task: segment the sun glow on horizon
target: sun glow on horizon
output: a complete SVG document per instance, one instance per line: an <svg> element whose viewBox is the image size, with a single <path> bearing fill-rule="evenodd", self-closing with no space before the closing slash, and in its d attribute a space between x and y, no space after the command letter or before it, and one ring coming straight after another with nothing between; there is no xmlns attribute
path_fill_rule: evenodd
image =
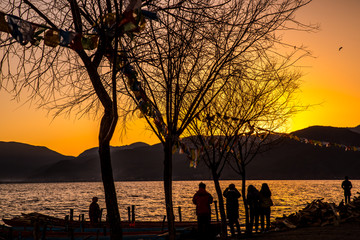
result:
<svg viewBox="0 0 360 240"><path fill-rule="evenodd" d="M284 131L291 132L315 125L342 127L357 127L360 123L360 113L359 109L360 97L360 69L359 65L360 47L360 32L358 28L360 21L360 0L315 0L298 12L299 20L305 23L320 23L320 29L317 33L299 32L285 32L283 39L297 46L306 45L312 52L314 57L307 58L300 62L304 75L302 79L301 91L298 95L301 104L309 107L306 111L300 112L291 119ZM100 119L93 119L86 117L78 119L73 116L68 117L60 116L54 119L44 109L37 109L34 104L13 101L7 92L0 90L0 141L14 141L39 146L45 146L64 155L77 156L85 150L98 146L98 136ZM144 119L138 119L127 124L127 130L123 133L124 124L120 120L111 142L113 146L127 145L136 142L144 142L150 144L160 143L158 139L150 130L146 130L147 125Z"/></svg>

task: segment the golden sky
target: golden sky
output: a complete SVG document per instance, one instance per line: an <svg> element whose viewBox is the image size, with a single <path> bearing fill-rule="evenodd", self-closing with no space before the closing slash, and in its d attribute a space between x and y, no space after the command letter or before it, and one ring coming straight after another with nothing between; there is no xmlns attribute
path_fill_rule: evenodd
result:
<svg viewBox="0 0 360 240"><path fill-rule="evenodd" d="M360 55L360 1L356 0L314 0L311 4L299 12L300 19L306 23L316 23L320 24L320 31L316 33L298 33L287 36L289 40L299 44L303 44L313 51L314 58L305 60L303 71L304 75L303 79L302 90L300 97L303 103L313 105L309 110L300 114L293 118L293 122L291 130L297 130L312 125L322 125L340 127L354 127L360 124L360 113L359 109L360 97L360 63L359 59Z"/></svg>
<svg viewBox="0 0 360 240"><path fill-rule="evenodd" d="M354 127L360 124L360 26L360 0L313 0L313 2L298 13L299 19L305 23L320 24L320 31L316 33L286 33L283 38L297 46L304 45L312 51L314 58L308 58L301 62L303 74L301 91L299 98L304 105L313 105L308 110L297 115L292 119L289 131L293 131L315 125L321 125L339 127ZM86 118L76 119L72 117L67 118L61 116L55 119L44 110L38 109L33 105L25 103L25 97L19 102L11 100L11 96L3 90L0 90L0 141L13 141L26 143L39 146L45 146L62 154L76 156L85 150L97 146L97 138L99 126L99 120ZM160 142L146 129L141 119L130 124L125 135L121 135L118 128L111 144L115 146L125 145L140 141L152 144Z"/></svg>

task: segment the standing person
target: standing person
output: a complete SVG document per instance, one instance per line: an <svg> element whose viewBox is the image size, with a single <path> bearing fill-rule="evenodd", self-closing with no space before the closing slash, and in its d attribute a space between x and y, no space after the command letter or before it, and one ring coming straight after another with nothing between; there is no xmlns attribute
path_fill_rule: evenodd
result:
<svg viewBox="0 0 360 240"><path fill-rule="evenodd" d="M351 192L352 184L348 179L348 176L345 176L345 180L343 181L341 186L344 190L345 204L349 203L350 201Z"/></svg>
<svg viewBox="0 0 360 240"><path fill-rule="evenodd" d="M230 184L228 188L227 187L223 193L223 195L226 199L226 205L227 217L229 221L229 224L232 237L235 237L234 224L235 224L237 229L237 233L239 236L241 232L239 222L238 220L239 216L239 205L238 200L241 196L240 192L236 189L234 184Z"/></svg>
<svg viewBox="0 0 360 240"><path fill-rule="evenodd" d="M248 233L252 234L253 225L255 228L255 232L258 232L259 217L260 209L259 201L260 199L260 194L258 190L252 185L249 185L247 191L247 203L249 207L250 222L249 223L249 231Z"/></svg>
<svg viewBox="0 0 360 240"><path fill-rule="evenodd" d="M210 230L211 214L211 209L210 204L212 204L213 200L213 198L211 194L206 191L206 186L202 181L199 185L199 189L195 194L193 197L193 202L196 206L196 212L198 224L198 230L200 238L201 239L209 239L210 233L209 235Z"/></svg>
<svg viewBox="0 0 360 240"><path fill-rule="evenodd" d="M98 202L98 198L97 197L93 197L92 199L92 203L90 205L89 210L89 214L90 222L92 223L96 223L100 222L101 214L100 208L97 202Z"/></svg>
<svg viewBox="0 0 360 240"><path fill-rule="evenodd" d="M267 183L263 183L260 191L259 198L260 209L261 227L263 232L265 232L269 230L270 226L270 222L271 206L273 206L273 203L271 197L271 192ZM265 226L265 217L266 219L266 228L264 228Z"/></svg>

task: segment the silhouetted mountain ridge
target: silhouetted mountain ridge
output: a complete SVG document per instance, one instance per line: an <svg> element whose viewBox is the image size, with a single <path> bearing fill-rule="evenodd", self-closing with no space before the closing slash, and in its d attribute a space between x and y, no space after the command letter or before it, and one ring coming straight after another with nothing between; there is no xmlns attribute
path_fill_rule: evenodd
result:
<svg viewBox="0 0 360 240"><path fill-rule="evenodd" d="M40 171L43 167L51 165L59 161L64 160L72 160L76 158L69 156L65 156L42 146L35 146L27 144L14 142L4 142L0 141L0 162L1 166L0 171L0 181L25 181L29 175L34 174L34 172Z"/></svg>
<svg viewBox="0 0 360 240"><path fill-rule="evenodd" d="M248 179L341 179L347 174L353 179L360 179L360 152L354 151L344 151L344 149L333 147L326 148L303 143L285 137L281 142L268 151L257 156L248 166L246 175ZM101 181L98 148L88 149L75 158L62 155L44 147L37 147L25 144L0 142L0 162L8 172L4 174L0 168L0 181L27 181L31 182L54 181ZM139 142L127 146L111 147L111 151L114 177L117 181L162 180L163 172L163 148L161 144L150 145ZM293 132L294 135L304 138L354 146L360 146L360 134L356 131L359 126L355 128L341 128L318 126L308 128ZM189 161L185 154L174 154L173 161L173 180L198 180L211 178L210 171L200 162L196 169L189 167ZM240 178L227 166L222 173L222 179L236 179Z"/></svg>
<svg viewBox="0 0 360 240"><path fill-rule="evenodd" d="M126 145L117 147L111 146L111 150L112 152L114 151L128 149L133 149L137 148L150 146L151 145L141 142L137 142L129 145ZM93 156L98 155L98 147L96 147L86 150L79 155L78 157L80 158L89 157Z"/></svg>
<svg viewBox="0 0 360 240"><path fill-rule="evenodd" d="M342 148L334 147L321 147L303 143L291 139L285 138L281 144L274 146L271 150L256 157L249 168L249 175L255 179L273 179L275 175L277 179L341 179L347 175L353 178L360 179L360 151L346 151ZM293 135L310 140L314 140L360 147L360 133L358 133L352 128L340 128L325 126L312 126L292 133Z"/></svg>
<svg viewBox="0 0 360 240"><path fill-rule="evenodd" d="M360 133L357 132L357 130L360 130L360 126L359 126L355 128L340 128L325 126L313 126L297 131L293 132L293 134L299 137L309 138L309 139L321 141L327 141L329 142L342 144L351 146L355 146L360 145Z"/></svg>

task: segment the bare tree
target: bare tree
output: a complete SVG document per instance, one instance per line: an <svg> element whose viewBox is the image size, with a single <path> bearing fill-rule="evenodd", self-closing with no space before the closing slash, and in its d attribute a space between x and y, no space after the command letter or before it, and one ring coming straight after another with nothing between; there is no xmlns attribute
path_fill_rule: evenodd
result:
<svg viewBox="0 0 360 240"><path fill-rule="evenodd" d="M308 26L302 25L294 20L294 13L311 1L292 0L280 1L271 0L243 1L198 1L168 1L164 4L160 4L161 1L152 1L150 9L154 11L160 10L159 5L167 9L159 13L159 22L151 22L150 27L145 29L135 41L129 43L126 47L131 47L127 52L132 52L126 57L138 73L138 78L142 87L142 91L147 93L146 97L142 97L140 92L129 89L129 93L133 98L146 117L150 127L158 137L164 146L164 182L166 206L170 235L170 239L174 239L175 235L172 195L172 149L184 131L193 120L214 98L206 96L210 89L213 93L212 96L216 96L227 83L229 78L228 73L237 65L244 65L257 59L265 51L272 48L281 41L275 33L279 30L288 29L291 22L291 29L308 29Z"/></svg>
<svg viewBox="0 0 360 240"><path fill-rule="evenodd" d="M271 133L278 131L282 131L286 130L286 124L289 118L306 107L300 105L296 100L296 94L299 89L299 80L302 74L294 69L290 69L293 63L290 59L285 59L285 62L277 62L272 59L266 59L266 61L242 72L241 80L236 81L234 86L237 90L227 94L232 100L235 105L227 114L233 117L226 121L225 125L233 130L231 145L229 148L232 156L228 162L233 169L238 173L242 180L242 195L245 208L246 220L246 229L249 233L249 215L246 197L246 166L259 154L270 149L275 144L279 142L280 137Z"/></svg>
<svg viewBox="0 0 360 240"><path fill-rule="evenodd" d="M215 96L213 101L193 120L186 132L189 136L186 140L191 142L191 146L201 151L200 158L211 171L219 201L219 206L222 223L222 236L226 237L226 219L222 194L219 182L223 168L228 164L238 173L242 180L242 197L246 204L245 182L246 178L246 167L254 158L259 153L269 149L279 139L269 134L278 129L284 129L284 125L291 115L302 109L294 99L295 94L298 89L301 75L299 72L291 72L290 68L293 63L289 58L283 64L275 64L264 56L253 63L242 66L227 75L231 77L220 93ZM245 204L246 222L248 224L248 216L247 205Z"/></svg>
<svg viewBox="0 0 360 240"><path fill-rule="evenodd" d="M229 83L223 88L222 92L214 96L214 100L201 112L192 121L184 134L185 138L181 141L183 148L190 148L194 151L198 151L196 157L193 161L199 161L199 164L203 163L210 170L217 195L221 220L221 239L225 239L227 236L227 225L223 194L220 184L220 179L229 157L231 157L229 149L232 147L233 139L236 134L236 130L229 128L226 124L230 117L227 116L230 110L229 108L233 108L234 104L226 93L228 92L227 88L231 85Z"/></svg>
<svg viewBox="0 0 360 240"><path fill-rule="evenodd" d="M114 132L118 119L118 102L122 81L117 81L121 75L120 60L117 56L121 50L120 45L124 38L133 37L133 33L140 31L140 27L145 23L141 8L141 1L136 0L128 1L98 0L61 0L57 1L37 0L33 1L23 0L10 0L0 2L0 24L1 38L0 42L1 60L0 87L5 88L19 97L21 92L26 91L30 95L29 99L52 109L57 109L56 114L74 112L81 116L88 113L96 114L99 110L103 112L99 133L99 152L103 185L104 185L107 213L111 230L111 239L122 239L122 232L112 169L109 144Z"/></svg>
<svg viewBox="0 0 360 240"><path fill-rule="evenodd" d="M47 1L11 0L0 4L1 8L7 15L9 27L1 30L13 34L2 34L0 46L2 52L1 65L1 86L13 91L17 95L24 89L30 90L30 95L41 105L50 103L59 109L59 113L67 111L76 111L81 114L103 111L99 135L99 151L107 208L112 231L112 238L121 238L120 220L111 167L109 142L114 131L118 118L118 106L123 107L119 92L125 89L132 98L164 146L164 182L166 206L170 235L170 240L175 238L174 218L172 200L172 148L194 117L213 99L204 97L211 88L215 94L221 91L230 76L225 73L235 65L240 65L258 58L259 52L272 47L281 40L274 33L290 27L286 23L294 23L293 27L305 27L294 20L294 12L311 1L304 0L208 1L143 1L142 6L146 5L150 11L158 12L158 22L151 22L134 38L133 32L142 30L144 26L143 16L154 17L150 12L140 11L141 1L132 0L123 7L123 2L108 0L71 0ZM122 84L119 79L127 81L128 86ZM46 45L38 44L43 38Z"/></svg>

